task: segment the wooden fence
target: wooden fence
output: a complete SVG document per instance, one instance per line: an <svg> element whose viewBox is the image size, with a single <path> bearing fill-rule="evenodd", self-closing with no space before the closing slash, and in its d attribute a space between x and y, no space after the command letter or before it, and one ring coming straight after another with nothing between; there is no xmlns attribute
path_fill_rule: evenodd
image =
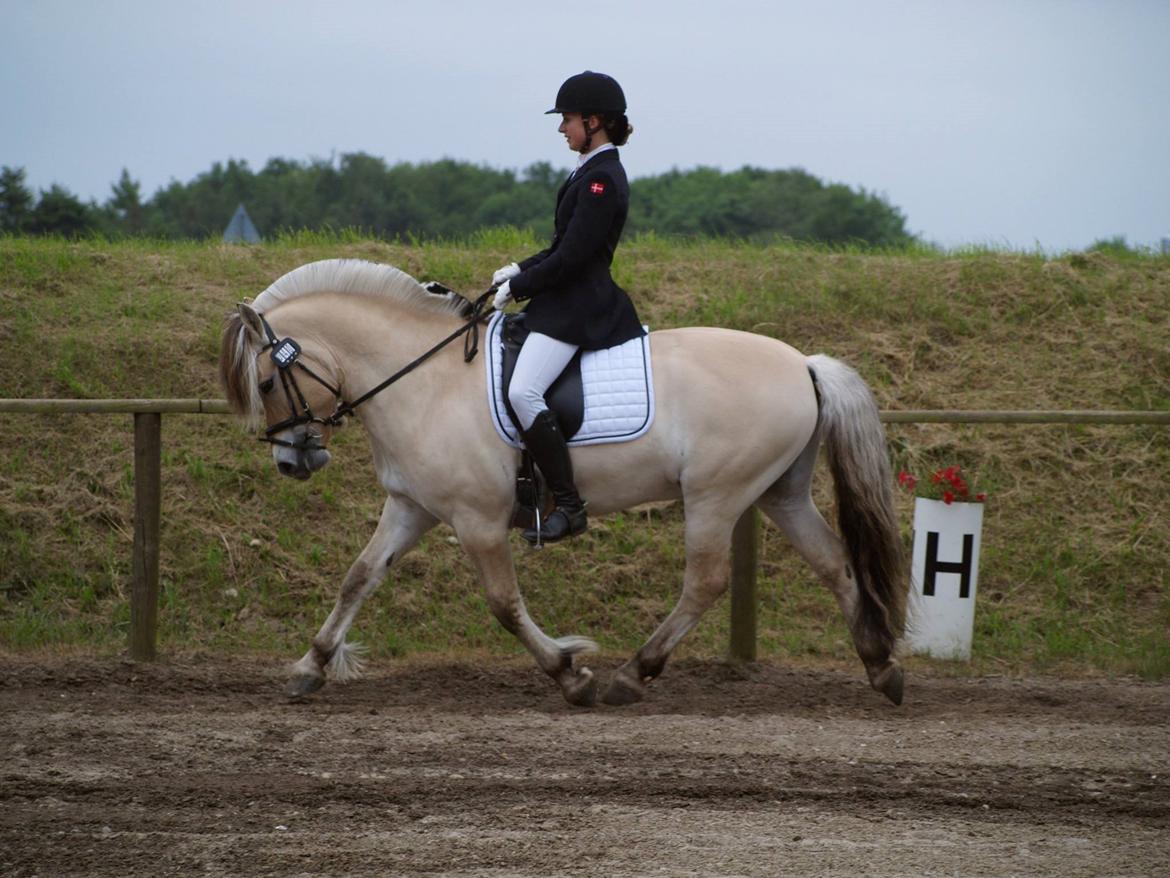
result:
<svg viewBox="0 0 1170 878"><path fill-rule="evenodd" d="M161 512L161 415L166 414L229 414L227 403L221 400L183 399L122 399L96 400L42 399L0 399L0 413L47 414L75 413L88 414L134 414L135 497L129 653L133 660L148 661L156 657L159 580L159 539ZM1170 425L1170 412L1144 411L968 411L922 410L881 412L884 423L1048 424ZM736 661L753 661L756 657L756 559L759 529L759 514L752 508L738 521L733 534L729 656Z"/></svg>

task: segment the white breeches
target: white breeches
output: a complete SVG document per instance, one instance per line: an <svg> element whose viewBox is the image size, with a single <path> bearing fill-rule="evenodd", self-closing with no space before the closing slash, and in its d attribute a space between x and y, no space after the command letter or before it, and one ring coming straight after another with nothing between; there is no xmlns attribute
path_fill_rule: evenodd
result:
<svg viewBox="0 0 1170 878"><path fill-rule="evenodd" d="M579 347L532 331L525 341L520 351L508 390L508 399L519 420L522 430L528 430L538 415L547 408L544 396L548 389L564 370L577 351Z"/></svg>

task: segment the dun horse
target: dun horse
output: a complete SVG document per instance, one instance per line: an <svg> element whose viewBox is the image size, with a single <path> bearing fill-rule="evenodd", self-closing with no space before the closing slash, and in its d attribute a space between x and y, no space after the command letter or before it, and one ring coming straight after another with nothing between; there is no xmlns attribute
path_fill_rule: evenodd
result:
<svg viewBox="0 0 1170 878"><path fill-rule="evenodd" d="M299 698L323 686L326 674L342 680L357 672L356 656L345 637L361 605L403 555L440 521L450 525L473 563L495 618L522 642L572 705L591 705L599 684L580 657L597 647L584 636L549 637L529 616L517 584L508 537L520 454L497 436L488 415L482 362L466 362L461 345L445 345L423 364L413 362L424 350L467 325L471 307L462 297L434 295L408 275L392 267L351 260L330 260L305 265L285 275L230 317L223 334L219 374L232 408L254 426L265 424L276 464L282 474L304 480L329 462L328 442L342 414L354 413L369 435L378 479L387 496L376 531L344 577L336 604L303 657L293 667L286 692ZM600 697L609 705L639 701L678 644L727 588L732 526L753 503L773 521L836 597L872 686L896 703L902 700L903 672L892 652L903 627L907 587L883 431L872 395L855 371L825 355L806 357L782 341L713 327L655 331L650 337L657 416L647 433L627 443L574 448L576 480L593 516L651 501L681 499L685 509L685 568L679 602L636 654L620 667ZM834 480L840 539L815 508L809 491L820 446L824 445ZM411 373L389 384L385 379L405 369Z"/></svg>

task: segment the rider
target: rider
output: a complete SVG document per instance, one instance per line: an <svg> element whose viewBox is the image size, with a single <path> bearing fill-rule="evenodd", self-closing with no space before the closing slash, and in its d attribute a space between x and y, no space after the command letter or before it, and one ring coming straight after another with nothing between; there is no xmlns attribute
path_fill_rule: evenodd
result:
<svg viewBox="0 0 1170 878"><path fill-rule="evenodd" d="M566 79L557 94L555 106L546 113L562 115L559 131L579 157L577 166L558 192L553 239L546 250L495 271L492 284L498 286L494 306L502 310L510 300L528 301L524 319L531 332L524 342L508 390L508 399L519 420L523 442L545 478L555 502L555 510L541 522L539 530L525 530L524 537L531 542L552 542L582 533L588 524L584 505L575 486L569 452L555 416L548 408L543 396L579 349L602 350L645 334L629 296L611 279L610 266L627 217L630 187L616 147L624 145L633 129L627 120L625 95L617 81L606 74L586 71Z"/></svg>

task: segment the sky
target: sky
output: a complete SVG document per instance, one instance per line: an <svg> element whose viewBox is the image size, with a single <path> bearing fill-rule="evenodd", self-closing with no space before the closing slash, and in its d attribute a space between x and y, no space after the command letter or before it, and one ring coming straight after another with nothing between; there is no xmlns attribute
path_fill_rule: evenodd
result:
<svg viewBox="0 0 1170 878"><path fill-rule="evenodd" d="M944 247L982 246L1061 253L1121 235L1132 245L1155 246L1170 235L1170 3L1165 0L806 1L583 0L572 4L541 0L329 0L0 0L0 165L23 168L34 191L58 183L84 199L104 202L125 167L147 197L173 180L188 182L220 160L243 159L257 172L274 156L308 162L362 151L395 163L451 158L516 171L540 160L568 170L574 161L547 110L564 78L587 68L607 72L623 84L635 133L621 155L632 178L692 167L802 169L822 179L879 194L902 211L909 231Z"/></svg>

